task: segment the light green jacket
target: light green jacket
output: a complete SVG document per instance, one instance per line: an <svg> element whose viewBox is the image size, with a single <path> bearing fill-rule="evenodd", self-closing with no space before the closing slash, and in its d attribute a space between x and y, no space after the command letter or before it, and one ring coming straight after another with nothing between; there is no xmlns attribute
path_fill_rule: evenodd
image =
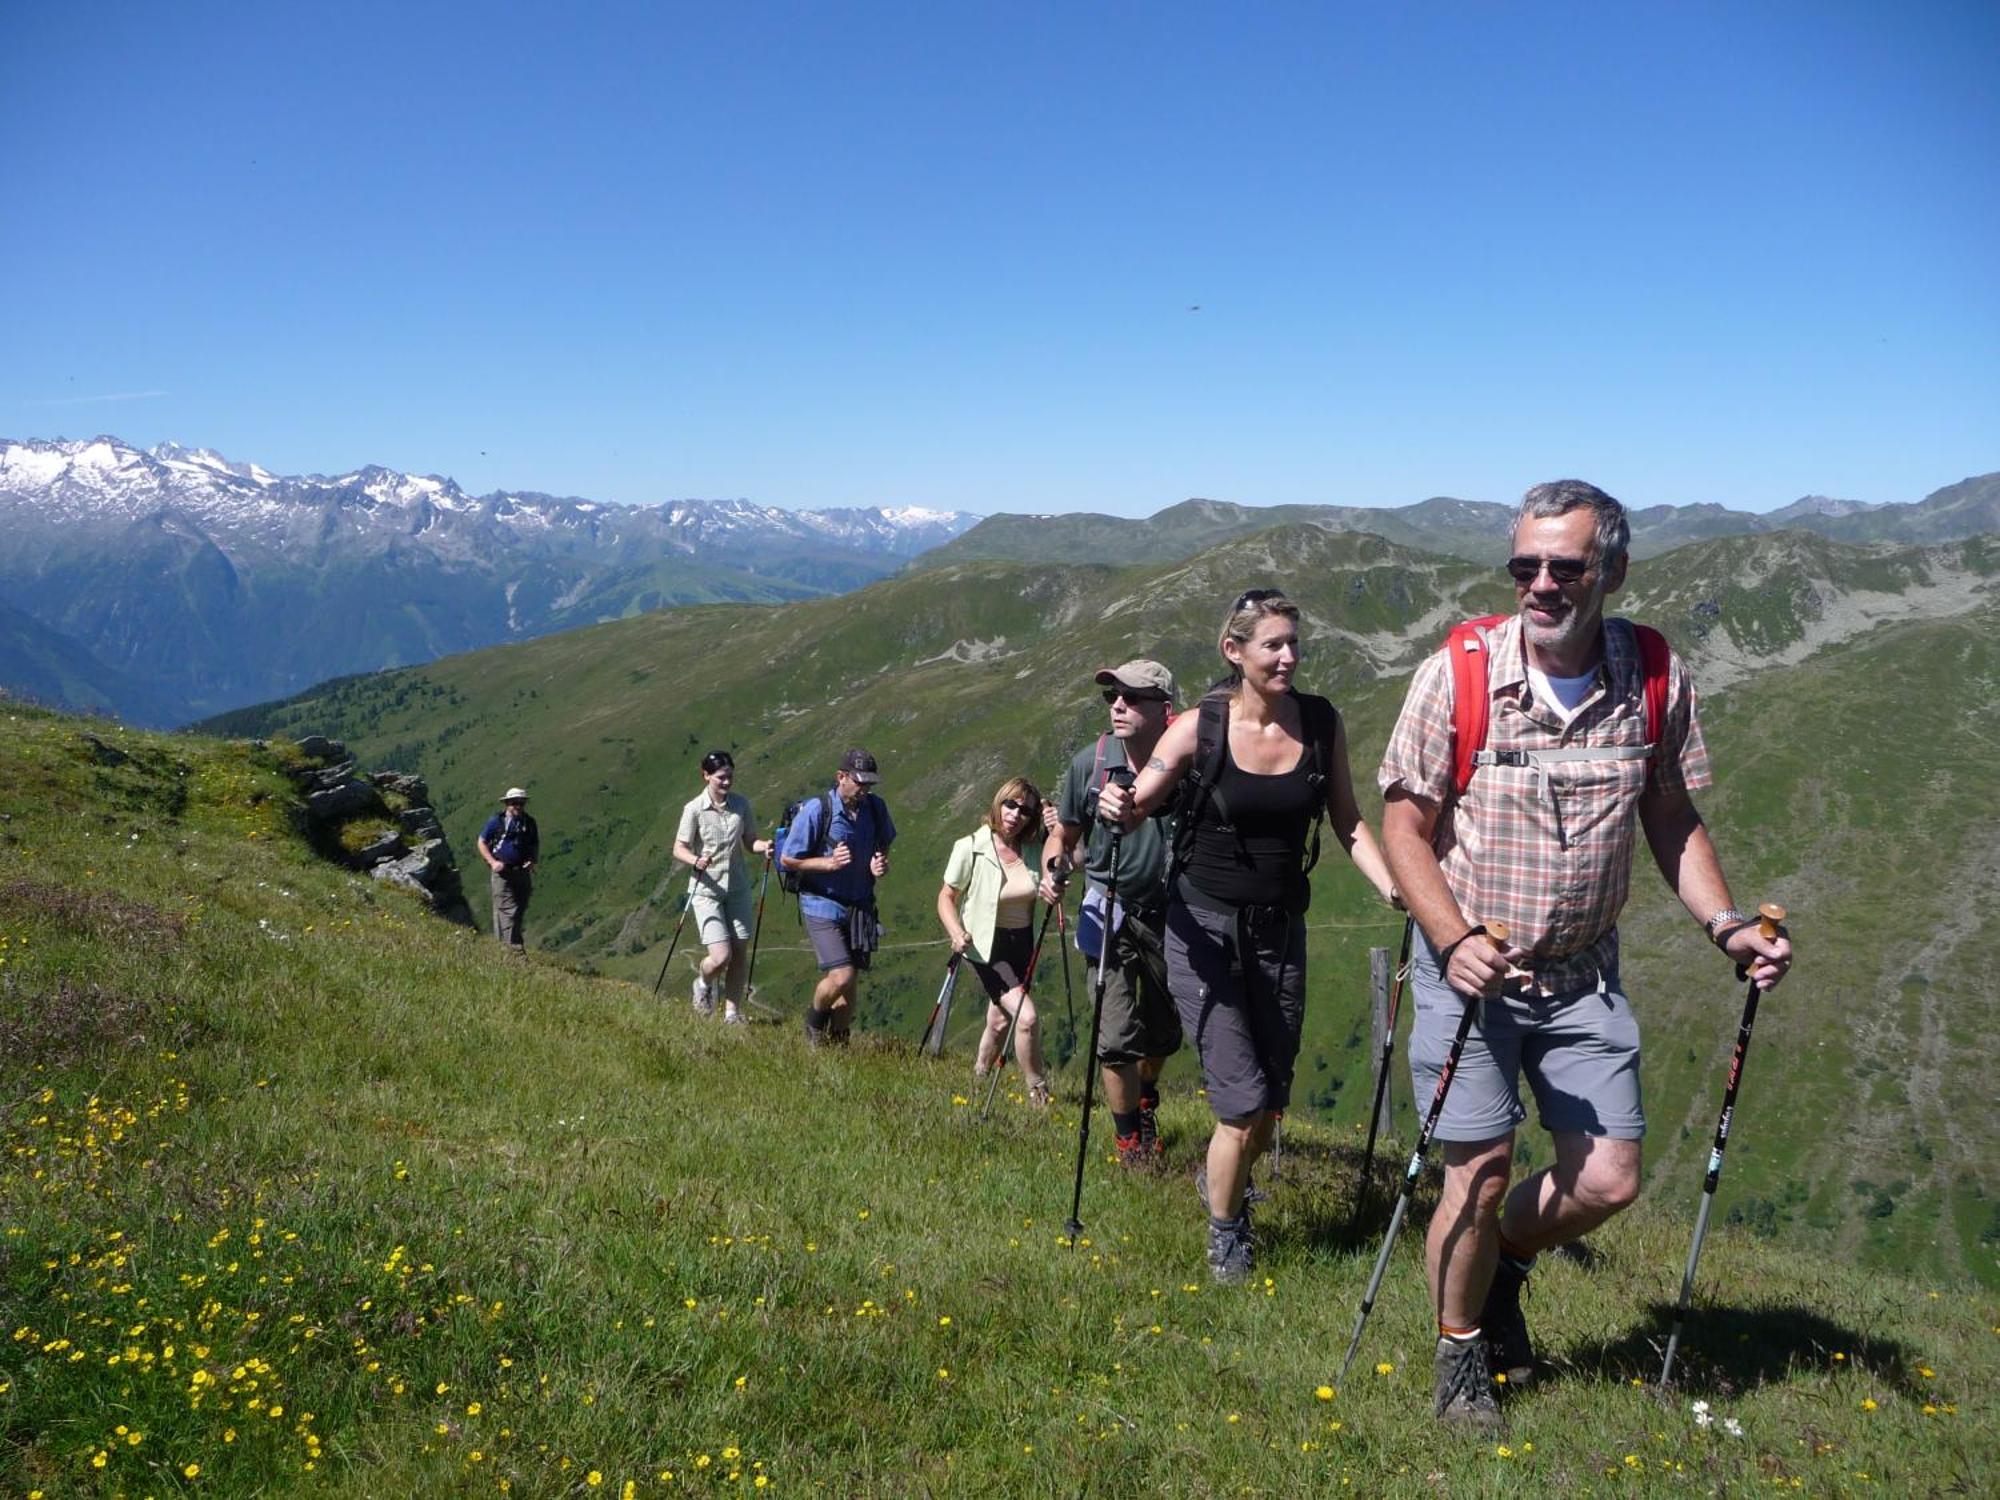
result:
<svg viewBox="0 0 2000 1500"><path fill-rule="evenodd" d="M972 833L955 841L944 874L944 883L961 892L960 918L972 940L969 957L984 964L992 948L997 921L998 901L1005 880L991 828L983 824ZM1041 862L1041 845L1024 843L1020 851L1030 873L1039 881Z"/></svg>

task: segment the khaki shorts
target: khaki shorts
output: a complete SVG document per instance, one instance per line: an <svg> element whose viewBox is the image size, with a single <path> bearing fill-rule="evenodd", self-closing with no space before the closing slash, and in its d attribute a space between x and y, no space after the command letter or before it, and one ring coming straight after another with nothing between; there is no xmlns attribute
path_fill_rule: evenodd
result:
<svg viewBox="0 0 2000 1500"><path fill-rule="evenodd" d="M1546 997L1501 997L1480 1003L1435 1133L1438 1140L1468 1143L1504 1138L1527 1118L1518 1083L1524 1071L1537 1101L1541 1125L1550 1132L1638 1140L1645 1132L1639 1073L1640 1054L1638 1025L1615 970L1603 972L1595 985ZM1419 1118L1428 1110L1466 1002L1440 979L1434 954L1420 936L1410 977L1415 1013L1408 1057Z"/></svg>
<svg viewBox="0 0 2000 1500"><path fill-rule="evenodd" d="M753 902L747 887L740 895L732 889L719 898L704 892L698 892L689 897L690 912L695 921L698 939L703 946L717 946L731 941L748 942L752 936Z"/></svg>
<svg viewBox="0 0 2000 1500"><path fill-rule="evenodd" d="M1173 1054L1183 1045L1182 1029L1169 992L1160 916L1144 917L1128 912L1114 937L1106 974L1098 1054L1101 1064L1116 1067ZM1096 966L1086 963L1087 984L1096 984Z"/></svg>

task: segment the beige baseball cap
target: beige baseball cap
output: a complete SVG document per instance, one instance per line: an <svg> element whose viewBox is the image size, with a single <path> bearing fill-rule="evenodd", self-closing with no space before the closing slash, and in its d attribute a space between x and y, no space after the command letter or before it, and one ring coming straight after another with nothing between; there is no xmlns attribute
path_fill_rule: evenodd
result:
<svg viewBox="0 0 2000 1500"><path fill-rule="evenodd" d="M1098 685L1123 689L1129 694L1154 697L1170 703L1174 700L1175 686L1173 676L1164 665L1149 659L1134 659L1114 668L1101 669L1094 675Z"/></svg>

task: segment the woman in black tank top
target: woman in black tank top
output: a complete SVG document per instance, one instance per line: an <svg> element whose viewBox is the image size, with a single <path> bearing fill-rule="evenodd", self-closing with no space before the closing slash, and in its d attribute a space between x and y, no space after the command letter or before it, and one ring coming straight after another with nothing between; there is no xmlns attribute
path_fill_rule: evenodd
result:
<svg viewBox="0 0 2000 1500"><path fill-rule="evenodd" d="M1396 900L1388 869L1355 800L1342 721L1329 702L1293 691L1292 679L1299 660L1298 611L1278 590L1252 590L1234 601L1218 643L1231 674L1204 702L1204 713L1184 715L1169 727L1133 788L1106 787L1100 814L1129 828L1183 787L1184 829L1176 842L1178 873L1169 892L1166 939L1169 984L1185 1031L1195 1038L1216 1123L1196 1185L1210 1214L1208 1260L1215 1280L1234 1283L1248 1276L1254 1259L1245 1197L1252 1165L1268 1148L1289 1096L1303 1022L1308 849L1317 849L1317 821L1323 812L1344 849L1387 901ZM1221 754L1212 778L1195 765L1204 716L1218 728Z"/></svg>

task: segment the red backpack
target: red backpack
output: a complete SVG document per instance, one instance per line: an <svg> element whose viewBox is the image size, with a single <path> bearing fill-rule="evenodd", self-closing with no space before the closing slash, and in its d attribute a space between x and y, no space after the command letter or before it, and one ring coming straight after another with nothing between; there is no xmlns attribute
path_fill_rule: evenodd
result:
<svg viewBox="0 0 2000 1500"><path fill-rule="evenodd" d="M1453 776L1455 792L1462 795L1472 778L1476 755L1486 747L1490 726L1489 670L1491 653L1483 633L1505 622L1510 616L1491 615L1453 625L1441 649L1448 654L1453 682ZM1669 646L1658 630L1632 623L1644 677L1645 732L1655 759L1658 753L1658 737L1665 717L1669 671Z"/></svg>

